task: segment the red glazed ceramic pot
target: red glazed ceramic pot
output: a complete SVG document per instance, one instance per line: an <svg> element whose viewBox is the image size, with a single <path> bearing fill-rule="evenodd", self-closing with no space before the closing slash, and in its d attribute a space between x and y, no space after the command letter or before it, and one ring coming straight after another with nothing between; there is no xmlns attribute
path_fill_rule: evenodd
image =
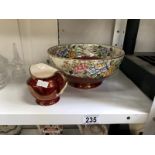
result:
<svg viewBox="0 0 155 155"><path fill-rule="evenodd" d="M28 79L27 83L30 91L32 95L36 98L36 102L40 105L51 105L57 103L59 100L61 95L65 89L67 85L67 83L66 79L61 72L60 72L56 69L48 65L41 63L30 66L30 70L31 78Z"/></svg>

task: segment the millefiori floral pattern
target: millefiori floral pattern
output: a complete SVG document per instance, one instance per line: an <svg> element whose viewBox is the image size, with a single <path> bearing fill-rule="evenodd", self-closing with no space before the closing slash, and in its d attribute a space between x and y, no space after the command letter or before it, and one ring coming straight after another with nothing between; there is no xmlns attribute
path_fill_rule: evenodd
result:
<svg viewBox="0 0 155 155"><path fill-rule="evenodd" d="M115 47L102 45L92 44L69 44L67 45L62 45L54 47L50 49L49 50L52 60L56 67L66 74L69 75L77 77L86 78L104 78L109 76L118 69L120 64L123 59L124 55L124 51L117 49L116 51Z"/></svg>

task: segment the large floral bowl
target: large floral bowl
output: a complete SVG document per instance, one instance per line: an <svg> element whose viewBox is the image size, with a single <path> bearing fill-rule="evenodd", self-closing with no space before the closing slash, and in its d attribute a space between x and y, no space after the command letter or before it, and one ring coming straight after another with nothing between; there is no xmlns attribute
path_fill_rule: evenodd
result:
<svg viewBox="0 0 155 155"><path fill-rule="evenodd" d="M123 50L116 47L94 44L69 44L65 45L61 45L52 47L48 49L48 53L51 61L54 66L61 71L62 71L67 78L70 85L75 87L88 89L89 88L93 88L99 86L105 78L106 78L113 74L119 67L122 61L124 56L124 52Z"/></svg>

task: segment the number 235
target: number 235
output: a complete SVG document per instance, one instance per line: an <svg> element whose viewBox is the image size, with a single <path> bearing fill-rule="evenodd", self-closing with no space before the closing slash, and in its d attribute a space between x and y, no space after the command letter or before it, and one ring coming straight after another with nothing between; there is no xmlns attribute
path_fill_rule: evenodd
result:
<svg viewBox="0 0 155 155"><path fill-rule="evenodd" d="M97 121L97 117L86 117L86 123L85 121L86 124L91 123L96 123Z"/></svg>

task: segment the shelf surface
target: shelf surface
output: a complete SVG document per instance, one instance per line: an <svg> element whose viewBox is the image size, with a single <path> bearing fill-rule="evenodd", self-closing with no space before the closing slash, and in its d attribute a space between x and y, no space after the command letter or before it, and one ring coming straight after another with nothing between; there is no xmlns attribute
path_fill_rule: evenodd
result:
<svg viewBox="0 0 155 155"><path fill-rule="evenodd" d="M57 124L84 124L83 119L85 115L98 115L99 119L99 124L129 123L143 123L145 122L151 107L152 101L141 92L132 81L130 81L120 70L118 72L104 81L103 81L102 85L96 88L88 90L83 90L75 88L68 86L64 93L61 95L61 99L57 104L49 106L41 106L36 104L34 99L31 95L27 87L26 83L11 83L7 85L4 89L0 90L0 125L18 125Z"/></svg>

